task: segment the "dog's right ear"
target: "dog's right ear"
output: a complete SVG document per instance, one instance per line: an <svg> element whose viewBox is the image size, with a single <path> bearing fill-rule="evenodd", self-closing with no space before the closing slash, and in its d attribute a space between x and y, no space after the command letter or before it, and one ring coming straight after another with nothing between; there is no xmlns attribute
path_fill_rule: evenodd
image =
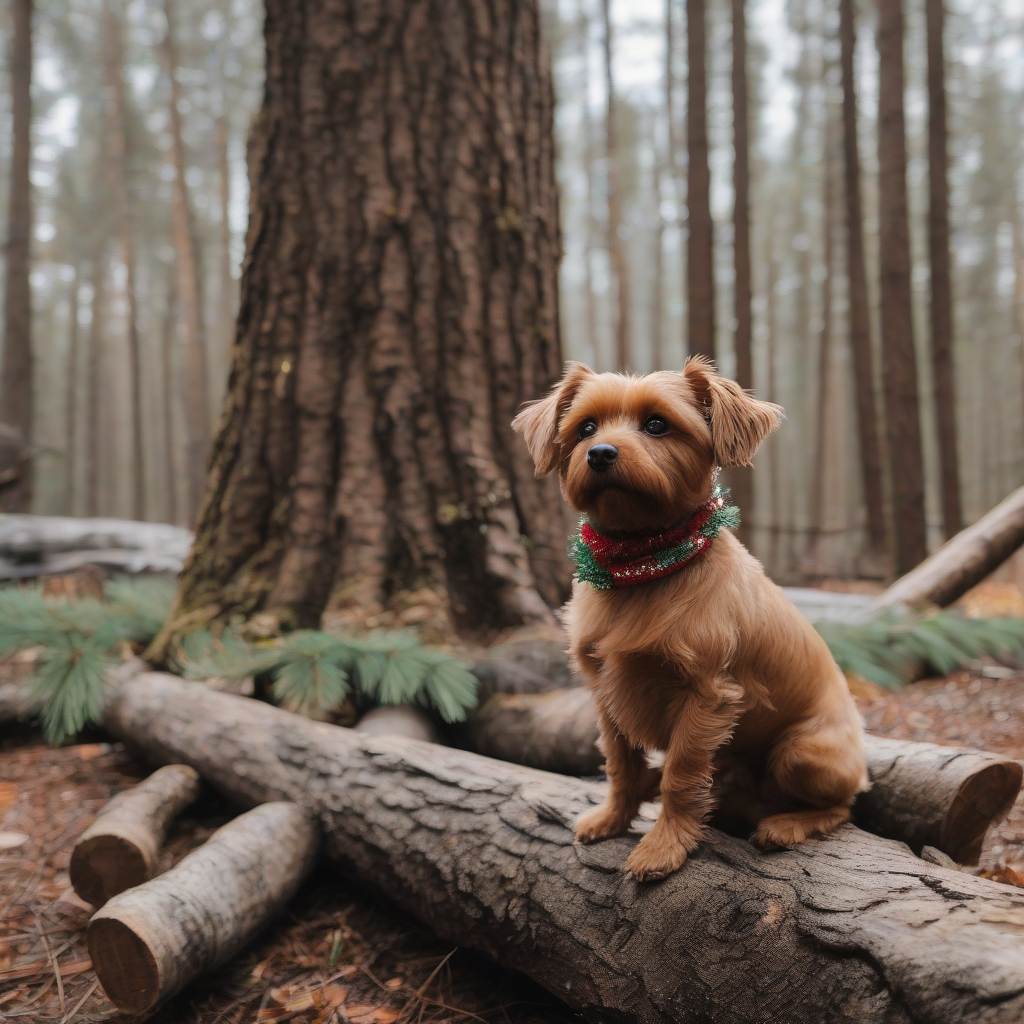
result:
<svg viewBox="0 0 1024 1024"><path fill-rule="evenodd" d="M513 429L522 434L535 464L535 477L540 478L557 468L559 455L558 429L562 418L571 405L576 393L583 382L594 373L587 365L577 362L568 362L562 378L545 398L527 403L512 422Z"/></svg>

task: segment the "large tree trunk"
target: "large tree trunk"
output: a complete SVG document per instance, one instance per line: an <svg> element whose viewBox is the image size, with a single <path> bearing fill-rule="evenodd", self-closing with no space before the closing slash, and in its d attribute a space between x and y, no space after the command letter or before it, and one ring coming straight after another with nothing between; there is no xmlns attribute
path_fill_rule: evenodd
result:
<svg viewBox="0 0 1024 1024"><path fill-rule="evenodd" d="M856 34L853 0L839 0L843 100L843 134L849 334L852 357L860 468L866 513L868 540L872 554L879 555L886 546L886 529L883 499L882 466L874 382L874 360L871 341L870 318L865 262L854 68Z"/></svg>
<svg viewBox="0 0 1024 1024"><path fill-rule="evenodd" d="M3 354L0 366L0 416L4 422L18 430L24 443L31 441L33 429L33 374L31 289L29 276L32 221L31 185L29 176L31 156L32 0L12 0L10 9L12 23L10 61L12 142L11 146L7 236L4 248L5 276ZM0 498L0 511L30 512L32 489L32 465L25 460L15 482L6 488Z"/></svg>
<svg viewBox="0 0 1024 1024"><path fill-rule="evenodd" d="M107 708L105 725L158 762L185 760L228 797L248 806L270 800L291 799L319 819L328 853L359 880L378 888L450 941L485 950L507 966L522 970L577 1009L601 1021L743 1022L774 1019L796 1024L846 1020L860 1024L947 1024L952 1021L1016 1024L1024 1010L1024 952L1017 937L1024 928L1024 897L1011 888L915 860L904 847L846 826L831 837L767 856L739 840L712 832L682 870L658 885L638 885L621 871L635 834L584 848L573 842L571 824L601 797L603 787L410 740L393 741L306 720L252 700L226 695L167 676L147 674L122 685Z"/></svg>
<svg viewBox="0 0 1024 1024"><path fill-rule="evenodd" d="M166 29L161 46L161 55L169 82L169 110L173 161L175 169L172 232L176 256L178 303L185 330L185 400L187 416L187 459L189 490L188 519L193 521L203 499L206 482L206 465L210 442L210 424L208 386L208 363L203 313L201 274L185 175L186 167L180 109L180 94L176 77L177 63L174 33L174 9L172 0L165 0Z"/></svg>
<svg viewBox="0 0 1024 1024"><path fill-rule="evenodd" d="M687 216L688 231L687 259L688 346L690 354L699 354L715 358L715 316L713 226L710 204L710 176L708 160L705 0L686 0L687 20L688 86L687 126L688 157Z"/></svg>
<svg viewBox="0 0 1024 1024"><path fill-rule="evenodd" d="M154 654L174 632L217 617L261 615L261 625L317 623L326 605L342 621L408 622L388 610L403 606L417 616L437 607L441 629L547 620L567 594L568 570L563 551L570 522L553 477L537 482L528 453L509 426L522 401L541 397L563 368L557 321L557 267L560 250L552 129L552 92L537 3L500 0L485 16L453 1L410 0L366 11L352 0L271 0L266 11L266 93L251 141L252 198L242 296L227 403L211 458L208 486L177 609Z"/></svg>
<svg viewBox="0 0 1024 1024"><path fill-rule="evenodd" d="M138 520L145 519L145 464L143 447L142 378L135 270L135 244L128 184L128 153L123 44L121 30L121 19L109 0L103 0L103 54L106 85L106 101L104 106L107 122L105 139L116 226L121 248L121 256L126 272L124 289L127 306L127 338L128 342L132 484L132 517Z"/></svg>
<svg viewBox="0 0 1024 1024"><path fill-rule="evenodd" d="M929 113L928 136L929 166L929 249L930 256L931 340L934 400L941 480L941 492L944 532L948 539L962 529L954 352L953 345L952 286L950 268L947 130L943 33L944 11L943 0L926 0Z"/></svg>
<svg viewBox="0 0 1024 1024"><path fill-rule="evenodd" d="M900 0L878 0L879 101L878 129L880 310L886 427L892 480L895 569L898 575L909 571L927 556L923 455L920 430L917 370L912 319L911 264L906 183L906 148L904 113L903 17Z"/></svg>
<svg viewBox="0 0 1024 1024"><path fill-rule="evenodd" d="M746 390L753 390L752 329L752 301L749 194L750 187L747 60L745 9L746 0L732 0L732 83L734 162L733 172L734 200L733 222L734 280L734 313L736 324L734 335L736 381ZM745 517L737 535L749 547L752 538L751 523L754 511L753 472L752 468L741 467L730 470L728 477L733 493L733 499Z"/></svg>
<svg viewBox="0 0 1024 1024"><path fill-rule="evenodd" d="M621 232L621 178L619 162L617 111L613 59L613 31L610 9L611 0L602 0L606 102L605 115L607 183L607 245L610 265L616 289L614 325L616 368L623 373L630 367L631 353L630 349L631 295L627 258Z"/></svg>

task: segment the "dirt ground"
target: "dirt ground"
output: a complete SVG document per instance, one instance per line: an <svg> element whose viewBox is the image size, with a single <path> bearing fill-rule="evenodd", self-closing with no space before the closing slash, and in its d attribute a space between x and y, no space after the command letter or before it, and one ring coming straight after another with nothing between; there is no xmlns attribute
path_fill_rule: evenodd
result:
<svg viewBox="0 0 1024 1024"><path fill-rule="evenodd" d="M306 884L283 918L257 943L148 1018L156 1024L244 1024L257 1021L294 1021L303 1024L439 1024L564 1022L578 1019L569 1009L519 975L505 971L487 957L446 945L377 895L357 887L324 866ZM108 798L142 778L147 770L118 746L96 735L74 746L52 750L26 727L0 727L0 1020L35 1022L128 1022L142 1019L118 1014L97 985L86 948L85 930L91 910L71 890L67 870L74 842ZM1024 673L979 666L978 670L914 684L895 696L864 686L858 701L870 730L883 735L979 747L1024 760ZM1024 798L986 841L980 868L1000 880L1013 879L1015 870L1024 873ZM234 814L232 808L209 796L175 824L165 856L168 867Z"/></svg>

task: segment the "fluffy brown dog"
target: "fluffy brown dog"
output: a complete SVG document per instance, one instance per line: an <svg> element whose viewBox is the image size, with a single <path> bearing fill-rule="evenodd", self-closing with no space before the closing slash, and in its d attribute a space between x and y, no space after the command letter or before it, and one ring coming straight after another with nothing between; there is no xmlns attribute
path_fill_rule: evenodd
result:
<svg viewBox="0 0 1024 1024"><path fill-rule="evenodd" d="M716 539L697 542L697 556L669 575L604 590L577 581L565 614L572 658L593 692L598 707L610 786L607 801L579 819L576 837L586 843L627 832L642 803L661 794L661 816L629 856L626 869L639 880L656 880L678 869L701 840L712 805L712 770L735 764L760 783L758 796L782 811L762 818L752 839L763 848L784 847L832 831L848 820L853 796L867 787L862 726L845 681L824 642L732 533L724 530ZM748 465L759 444L780 423L781 408L755 399L696 357L680 372L659 372L641 377L596 373L574 362L549 396L525 407L512 425L523 434L540 476L558 469L563 497L587 518L600 540L636 540L656 546L673 526L677 531L712 497L717 468ZM664 751L663 769L652 767L646 755Z"/></svg>

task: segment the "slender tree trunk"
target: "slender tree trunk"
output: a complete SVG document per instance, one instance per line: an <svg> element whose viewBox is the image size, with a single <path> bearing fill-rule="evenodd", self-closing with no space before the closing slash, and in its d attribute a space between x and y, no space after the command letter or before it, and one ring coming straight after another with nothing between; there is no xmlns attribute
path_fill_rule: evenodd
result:
<svg viewBox="0 0 1024 1024"><path fill-rule="evenodd" d="M663 368L664 356L665 331L664 244L666 229L666 220L661 211L661 192L666 175L663 153L656 136L656 122L652 118L652 142L655 155L653 174L653 189L656 206L656 225L654 233L654 249L651 274L651 369L656 370Z"/></svg>
<svg viewBox="0 0 1024 1024"><path fill-rule="evenodd" d="M773 208L768 219L769 229L767 240L767 306L766 310L767 328L766 348L767 372L767 401L778 403L777 371L776 364L777 338L776 267L773 232L775 228L775 212ZM782 482L780 445L777 434L769 439L770 469L771 519L769 564L773 573L779 573L781 540L782 508Z"/></svg>
<svg viewBox="0 0 1024 1024"><path fill-rule="evenodd" d="M752 295L751 274L749 193L750 189L747 60L745 0L732 0L732 81L734 156L733 180L734 188L734 295L736 380L744 390L753 390L751 299ZM753 513L754 491L753 471L749 468L736 468L728 473L734 501L748 518ZM744 523L738 533L741 540L749 545L751 537L750 527Z"/></svg>
<svg viewBox="0 0 1024 1024"><path fill-rule="evenodd" d="M354 0L269 0L266 23L267 91L251 140L251 213L232 373L193 550L182 575L180 602L153 655L177 632L216 617L260 615L252 629L318 622L327 605L334 621L473 629L550 619L567 595L566 537L572 527L554 479L535 480L532 459L509 425L522 402L542 396L562 371L556 282L560 248L553 140L553 96L536 0L500 0L485 23L457 0L404 0L364 20Z"/></svg>
<svg viewBox="0 0 1024 1024"><path fill-rule="evenodd" d="M687 0L688 72L688 181L687 198L688 216L687 275L689 352L715 358L715 335L713 227L710 205L710 176L708 163L705 0Z"/></svg>
<svg viewBox="0 0 1024 1024"><path fill-rule="evenodd" d="M882 481L882 465L874 384L874 358L872 349L863 235L863 221L860 182L860 169L854 72L855 30L853 0L840 0L840 27L843 98L843 134L850 348L853 362L855 401L861 474L865 505L869 545L873 553L880 554L886 546L886 531Z"/></svg>
<svg viewBox="0 0 1024 1024"><path fill-rule="evenodd" d="M80 386L79 371L79 329L78 318L81 269L77 261L73 266L69 306L69 340L66 367L66 398L65 403L66 417L65 454L65 514L72 517L75 513L75 482L77 466L78 408L78 395Z"/></svg>
<svg viewBox="0 0 1024 1024"><path fill-rule="evenodd" d="M216 419L222 402L234 333L236 299L234 282L231 270L230 183L230 172L228 146L228 126L226 114L221 114L216 123L217 139L220 216L219 304L218 319L220 328L219 349L211 377L211 418Z"/></svg>
<svg viewBox="0 0 1024 1024"><path fill-rule="evenodd" d="M631 365L631 294L628 265L621 232L621 179L619 161L617 114L613 61L613 31L610 10L611 0L602 0L606 97L607 230L607 242L610 264L616 290L616 314L614 322L616 363L618 371L623 372Z"/></svg>
<svg viewBox="0 0 1024 1024"><path fill-rule="evenodd" d="M879 54L879 116L878 120L880 296L885 414L892 479L896 573L903 575L927 556L923 461L920 428L917 371L912 318L911 265L906 184L906 146L904 120L903 17L900 0L879 0L878 46Z"/></svg>
<svg viewBox="0 0 1024 1024"><path fill-rule="evenodd" d="M208 398L208 364L203 320L200 272L185 176L186 169L179 102L179 89L175 75L177 67L174 37L174 10L171 0L165 0L164 7L167 25L161 48L165 72L168 76L170 92L169 108L173 159L175 171L172 230L176 255L178 282L178 307L184 321L186 336L185 375L188 440L189 519L194 518L203 498L210 437L210 422Z"/></svg>
<svg viewBox="0 0 1024 1024"><path fill-rule="evenodd" d="M107 124L106 139L110 183L122 259L126 268L125 291L127 314L131 438L132 492L132 516L139 520L145 519L145 465L143 445L143 433L141 361L135 276L135 247L128 184L128 162L123 50L120 18L109 0L105 0L103 7L104 53L106 93L104 106Z"/></svg>
<svg viewBox="0 0 1024 1024"><path fill-rule="evenodd" d="M944 11L943 0L926 0L929 113L928 141L929 153L929 245L931 276L931 338L936 424L939 455L944 534L948 539L963 527L958 450L957 409L953 339L952 294L949 245L949 203L947 165L947 131L943 36Z"/></svg>
<svg viewBox="0 0 1024 1024"><path fill-rule="evenodd" d="M32 309L30 279L30 245L32 225L32 200L30 179L31 137L32 22L33 0L12 0L10 10L12 23L10 65L12 132L7 242L5 248L5 279L3 357L0 366L0 420L18 430L26 443L31 441L33 430L33 388ZM6 489L0 501L0 511L25 512L30 511L32 494L32 466L27 463L22 466L19 479Z"/></svg>
<svg viewBox="0 0 1024 1024"><path fill-rule="evenodd" d="M174 418L175 380L174 352L177 324L177 288L176 275L169 275L165 316L161 341L161 352L163 387L162 397L164 445L163 459L166 475L167 502L166 521L175 524L179 522L178 483L177 467L179 447L175 442Z"/></svg>
<svg viewBox="0 0 1024 1024"><path fill-rule="evenodd" d="M584 245L585 249L584 272L586 331L587 342L596 365L600 363L597 333L597 321L592 262L598 233L594 218L593 171L593 126L589 100L591 75L590 52L590 23L583 0L579 0L577 18L581 44L583 69L582 84L583 103L582 108L582 139L583 157L586 179L584 233Z"/></svg>
<svg viewBox="0 0 1024 1024"><path fill-rule="evenodd" d="M103 381L104 339L106 324L107 251L101 244L97 249L92 265L93 291L88 360L88 380L87 435L85 447L88 456L84 474L86 482L86 516L97 516L100 512L100 494L99 479L101 464L103 402L100 390Z"/></svg>
<svg viewBox="0 0 1024 1024"><path fill-rule="evenodd" d="M821 574L821 557L820 546L825 525L827 494L826 482L831 438L829 420L833 399L831 391L832 371L832 339L831 335L833 270L833 169L830 109L826 97L825 118L825 134L822 201L823 207L823 257L825 276L822 286L822 324L819 336L817 404L814 437L814 467L810 496L810 520L813 533L809 560L813 572ZM826 64L825 86L827 91L827 68Z"/></svg>

